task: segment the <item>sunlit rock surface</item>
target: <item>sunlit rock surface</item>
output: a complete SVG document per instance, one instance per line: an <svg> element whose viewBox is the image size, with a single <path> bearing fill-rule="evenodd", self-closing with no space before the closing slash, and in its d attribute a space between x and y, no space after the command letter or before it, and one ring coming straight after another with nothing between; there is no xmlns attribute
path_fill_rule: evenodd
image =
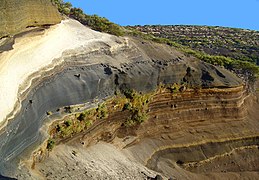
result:
<svg viewBox="0 0 259 180"><path fill-rule="evenodd" d="M2 82L0 86L0 101L5 103L0 112L0 123L5 123L7 114L13 110L19 94L26 90L31 84L31 80L36 77L41 76L42 68L44 72L53 68L64 61L61 54L70 49L87 47L84 52L88 53L96 50L100 47L94 47L94 44L100 42L112 42L109 35L96 32L85 27L78 22L73 20L66 20L61 23L41 32L36 32L24 37L18 38L16 39L12 50L0 54L0 78Z"/></svg>
<svg viewBox="0 0 259 180"><path fill-rule="evenodd" d="M124 37L117 37L94 31L82 25L75 20L67 19L56 25L50 27L33 28L26 32L14 37L10 47L0 49L0 102L1 106L0 117L1 128L0 139L0 175L22 179L102 179L106 178L119 179L145 179L160 174L165 178L189 179L228 178L256 177L257 170L258 127L258 94L251 94L240 78L225 69L205 63L193 57L189 56L169 46L155 43L136 38ZM86 108L94 106L97 102L113 96L118 90L127 89L134 89L143 93L153 91L161 84L174 84L184 84L188 88L173 95L168 91L161 92L153 97L149 105L148 120L141 125L127 129L122 123L128 118L126 111L120 111L110 114L108 118L99 122L86 134L82 133L57 146L42 162L32 163L31 153L48 138L48 127L54 120L63 118L67 114L59 110L67 106L81 104ZM246 159L242 158L247 152L251 153Z"/></svg>
<svg viewBox="0 0 259 180"><path fill-rule="evenodd" d="M4 36L13 35L18 33L24 30L27 26L32 26L51 25L59 23L61 20L61 18L58 11L57 10L50 1L51 0L1 0L0 3L0 38Z"/></svg>

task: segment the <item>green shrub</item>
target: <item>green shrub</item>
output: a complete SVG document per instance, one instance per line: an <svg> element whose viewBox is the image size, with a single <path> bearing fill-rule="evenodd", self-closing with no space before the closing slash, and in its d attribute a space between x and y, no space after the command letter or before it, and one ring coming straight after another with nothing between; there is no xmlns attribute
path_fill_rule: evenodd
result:
<svg viewBox="0 0 259 180"><path fill-rule="evenodd" d="M118 25L111 22L107 19L103 17L99 17L98 15L87 15L83 13L79 12L81 13L76 12L76 14L72 11L71 13L70 11L70 16L78 20L79 21L83 24L88 26L94 30L102 32L104 32L118 36L120 36L124 35L124 32L122 28Z"/></svg>
<svg viewBox="0 0 259 180"><path fill-rule="evenodd" d="M65 2L62 0L51 0L53 4L55 4L60 13L64 14L68 16L77 20L83 24L88 26L93 29L97 31L104 32L118 36L120 36L124 35L124 31L123 28L116 24L111 22L107 19L103 17L99 17L98 15L86 15L81 8L77 8L73 7L71 3L67 2Z"/></svg>
<svg viewBox="0 0 259 180"><path fill-rule="evenodd" d="M142 123L148 119L147 114L145 111L141 112L140 110L135 110L135 111L132 116L132 118L131 116L132 120L140 124L141 123Z"/></svg>
<svg viewBox="0 0 259 180"><path fill-rule="evenodd" d="M127 119L124 123L123 122L124 126L129 127L135 126L136 125L136 121L133 120L129 118L130 119Z"/></svg>
<svg viewBox="0 0 259 180"><path fill-rule="evenodd" d="M65 2L62 0L51 0L51 1L55 6L56 4L56 6L60 13L67 15L69 15L70 11L71 11L72 5L70 2Z"/></svg>
<svg viewBox="0 0 259 180"><path fill-rule="evenodd" d="M55 144L55 142L51 137L49 140L48 138L47 146L47 150L50 151L54 148Z"/></svg>
<svg viewBox="0 0 259 180"><path fill-rule="evenodd" d="M129 99L133 99L135 95L135 91L134 93L133 89L127 89L123 91L123 93L125 96L125 97Z"/></svg>
<svg viewBox="0 0 259 180"><path fill-rule="evenodd" d="M180 88L181 87L177 84L175 83L172 85L170 85L167 87L168 91L169 89L171 93L178 93Z"/></svg>
<svg viewBox="0 0 259 180"><path fill-rule="evenodd" d="M131 103L127 102L128 103L125 103L123 107L123 111L127 110L131 110L131 106L132 108Z"/></svg>
<svg viewBox="0 0 259 180"><path fill-rule="evenodd" d="M99 104L97 109L96 110L97 114L97 118L101 119L109 117L108 116L108 110L105 103L101 104Z"/></svg>
<svg viewBox="0 0 259 180"><path fill-rule="evenodd" d="M249 78L252 79L255 77L257 77L259 74L259 68L255 63L244 61L233 59L223 56L218 56L210 55L200 52L196 51L186 48L182 48L181 50L186 53L198 58L199 59L208 63L215 65L223 66L227 69L234 70L238 70L242 71L241 73L249 75Z"/></svg>
<svg viewBox="0 0 259 180"><path fill-rule="evenodd" d="M145 94L143 95L131 89L126 89L128 90L124 90L123 93L125 96L129 101L130 102L125 103L123 109L121 110L129 110L131 114L129 119L127 119L124 123L124 125L128 127L143 123L145 121L148 119L147 113L148 109L148 105L151 99L152 95L150 94Z"/></svg>
<svg viewBox="0 0 259 180"><path fill-rule="evenodd" d="M76 118L80 121L82 121L86 118L86 114L84 113L80 113L80 115Z"/></svg>
<svg viewBox="0 0 259 180"><path fill-rule="evenodd" d="M91 120L87 120L86 122L85 120L85 127L87 128L91 126L92 125L92 121Z"/></svg>
<svg viewBox="0 0 259 180"><path fill-rule="evenodd" d="M62 127L59 123L56 127L56 131L59 132L63 131L62 130Z"/></svg>
<svg viewBox="0 0 259 180"><path fill-rule="evenodd" d="M65 127L70 127L72 124L73 123L72 120L67 120L63 123L67 126Z"/></svg>

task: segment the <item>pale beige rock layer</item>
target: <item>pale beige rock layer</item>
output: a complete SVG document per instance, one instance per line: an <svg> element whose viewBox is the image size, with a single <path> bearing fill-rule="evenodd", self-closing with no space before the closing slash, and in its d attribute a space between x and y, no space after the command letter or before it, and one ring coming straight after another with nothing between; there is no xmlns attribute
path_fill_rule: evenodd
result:
<svg viewBox="0 0 259 180"><path fill-rule="evenodd" d="M14 118L12 116L6 119L8 114L14 109L16 102L20 102L19 97L22 92L19 92L19 88L26 84L28 86L23 87L23 91L30 87L30 81L34 78L28 79L32 74L39 73L41 69L46 67L53 68L63 62L62 55L65 51L72 50L78 48L83 48L84 53L88 53L96 50L96 43L102 42L108 44L113 49L119 48L118 44L112 36L94 31L86 27L74 20L69 19L61 22L60 24L53 26L46 30L43 34L34 36L26 36L18 38L16 40L12 50L4 52L0 54L0 77L1 81L0 88L0 102L2 102L2 107L0 113L0 124L3 125L8 120ZM19 107L15 110L18 111ZM40 76L42 75L38 74L36 75Z"/></svg>

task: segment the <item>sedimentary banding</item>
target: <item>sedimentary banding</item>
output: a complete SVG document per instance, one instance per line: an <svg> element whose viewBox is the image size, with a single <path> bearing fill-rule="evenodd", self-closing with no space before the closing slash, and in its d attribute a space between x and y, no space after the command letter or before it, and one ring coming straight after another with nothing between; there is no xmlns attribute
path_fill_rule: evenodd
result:
<svg viewBox="0 0 259 180"><path fill-rule="evenodd" d="M4 123L6 121L6 117L13 109L19 95L30 86L30 82L35 77L27 78L33 74L35 76L42 76L40 71L45 67L45 71L50 70L64 61L61 54L66 51L81 47L85 54L95 51L99 51L98 42L107 43L108 46L117 48L118 44L111 39L111 36L93 31L85 27L78 22L73 20L66 20L59 24L47 30L41 35L31 37L31 36L23 37L16 39L16 43L13 45L13 49L9 51L0 54L0 77L1 81L0 90L0 102L3 103L0 114L0 123ZM21 86L24 88L18 91ZM13 116L9 118L10 120ZM26 88L24 84L26 84Z"/></svg>
<svg viewBox="0 0 259 180"><path fill-rule="evenodd" d="M116 90L128 88L144 92L153 91L160 83L167 84L177 83L181 84L183 81L190 86L206 87L235 88L242 86L242 81L233 74L224 69L207 64L191 57L187 57L183 54L168 46L147 42L143 43L137 39L125 38L120 38L96 32L85 27L73 20L65 20L61 24L54 26L37 36L29 36L19 37L11 50L1 53L1 62L0 77L3 81L0 86L1 98L1 102L5 102L0 115L3 123L6 116L9 121L2 130L0 137L0 155L1 161L0 168L2 172L7 173L14 168L12 161L34 143L40 143L45 139L46 129L40 131L44 123L50 120L46 112L52 111L54 114L53 118L60 118L61 114L57 110L61 107L89 102L113 95ZM203 78L205 72L210 78ZM24 47L25 42L27 46ZM218 75L220 71L221 76Z"/></svg>

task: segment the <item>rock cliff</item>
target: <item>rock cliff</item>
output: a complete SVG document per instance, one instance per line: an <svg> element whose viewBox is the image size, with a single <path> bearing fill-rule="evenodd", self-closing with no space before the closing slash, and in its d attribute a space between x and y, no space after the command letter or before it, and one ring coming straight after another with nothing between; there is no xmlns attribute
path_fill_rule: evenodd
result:
<svg viewBox="0 0 259 180"><path fill-rule="evenodd" d="M258 113L256 109L258 108L258 103L254 97L249 97L244 88L241 86L236 88L220 89L209 89L197 91L192 91L188 90L184 92L173 94L169 91L158 92L153 98L149 106L148 120L139 126L135 126L131 128L126 128L122 124L129 116L128 111L116 111L110 114L108 118L99 121L86 131L78 136L68 139L57 146L46 159L35 165L35 172L52 179L59 179L55 172L59 172L66 180L79 174L78 179L88 178L101 179L107 177L115 179L121 177L125 178L130 177L137 179L145 179L149 177L155 177L157 173L161 173L166 180L170 177L174 179L221 179L250 178L252 179L257 177L258 145L258 130L259 124L257 120ZM58 166L51 166L55 162ZM108 106L109 110L114 106ZM58 167L65 167L63 170ZM93 167L98 167L97 170Z"/></svg>
<svg viewBox="0 0 259 180"><path fill-rule="evenodd" d="M203 62L196 58L185 54L170 46L131 37L118 37L94 31L74 20L68 19L50 28L42 28L38 31L33 31L14 37L13 48L0 51L0 101L1 105L0 120L1 124L0 143L0 174L20 179L102 179L106 178L119 179L125 178L132 179L152 179L159 173L165 178L206 179L221 177L231 178L236 177L255 177L259 167L255 163L258 158L258 93L252 94L242 80L234 74L226 69ZM48 139L56 142L56 148L48 148L49 143ZM52 24L45 17L41 24ZM246 159L242 161L242 155L252 152ZM48 1L35 1L28 3L40 2L52 6ZM6 6L13 7L11 2L4 1ZM140 94L135 96L131 95L133 89ZM142 112L145 116L145 121L140 118ZM134 124L133 120L140 121ZM53 16L49 13L47 17Z"/></svg>
<svg viewBox="0 0 259 180"><path fill-rule="evenodd" d="M26 27L33 26L51 25L59 23L61 20L61 18L58 11L52 4L49 0L1 0L0 3L0 38L4 36L7 36L16 34L24 30Z"/></svg>

